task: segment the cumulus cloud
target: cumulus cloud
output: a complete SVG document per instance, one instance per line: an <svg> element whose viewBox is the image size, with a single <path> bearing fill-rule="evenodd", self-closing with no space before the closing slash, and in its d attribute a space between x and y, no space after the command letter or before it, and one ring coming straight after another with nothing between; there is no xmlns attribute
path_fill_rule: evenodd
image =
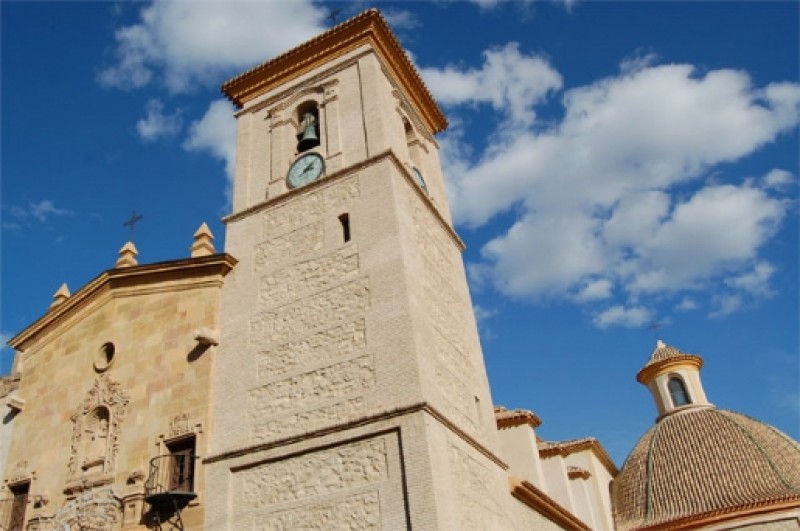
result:
<svg viewBox="0 0 800 531"><path fill-rule="evenodd" d="M146 141L153 141L162 138L174 136L180 132L183 121L180 111L176 111L171 114L164 114L164 107L162 102L157 99L152 99L147 102L145 109L147 115L136 123L137 132L142 139Z"/></svg>
<svg viewBox="0 0 800 531"><path fill-rule="evenodd" d="M775 271L775 267L766 261L761 261L754 265L752 270L725 280L725 283L730 287L738 289L760 297L769 297L775 294L770 285L770 279Z"/></svg>
<svg viewBox="0 0 800 531"><path fill-rule="evenodd" d="M589 280L580 288L579 292L575 295L574 299L579 302L586 302L607 299L612 296L613 282L607 278Z"/></svg>
<svg viewBox="0 0 800 531"><path fill-rule="evenodd" d="M619 75L562 92L564 118L554 125L536 122L536 107L562 85L560 75L542 59L530 56L526 87L520 77L497 75L506 63L491 54L526 59L513 45L486 51L482 69L426 68L422 71L436 97L452 107L460 105L463 113L481 102L523 119L513 135L493 135L486 149L476 154L467 150L458 126L441 141L453 214L458 225L481 227L510 212L513 222L500 228L500 234L482 246L480 262L469 265L470 274L504 294L522 298L563 297L587 304L616 294L631 301L723 286L730 290L747 291L746 281L724 283L724 279L738 278L758 260L759 250L769 241L786 215L788 203L775 189L794 177L772 172L759 181L746 179L730 184L703 182L719 163L735 162L777 138L800 121L800 84L777 83L755 88L746 72L732 70L696 71L690 64L655 65L653 56L625 63ZM648 313L642 306L613 306L594 317L597 327L638 322ZM715 300L715 314L729 313L743 307L734 297Z"/></svg>
<svg viewBox="0 0 800 531"><path fill-rule="evenodd" d="M220 79L239 70L253 66L302 42L322 31L326 11L309 1L275 2L220 1L216 2L189 2L182 0L157 0L141 8L138 22L118 29L115 34L114 62L99 72L98 81L105 86L127 89L139 88L158 80L172 93L187 92L196 84L218 83Z"/></svg>
<svg viewBox="0 0 800 531"><path fill-rule="evenodd" d="M236 121L233 106L226 100L220 99L211 103L202 118L190 124L188 137L183 144L184 149L191 152L204 152L223 162L228 180L226 191L228 201L230 203L232 182L235 169L236 143Z"/></svg>
<svg viewBox="0 0 800 531"><path fill-rule="evenodd" d="M484 62L481 68L464 70L450 64L443 69L423 68L420 71L439 102L445 105L469 103L474 104L490 104L494 110L504 113L508 122L515 125L531 125L535 118L534 106L554 90L562 87L562 77L541 56L521 54L517 43L510 43L504 46L491 49L484 52Z"/></svg>
<svg viewBox="0 0 800 531"><path fill-rule="evenodd" d="M784 189L795 182L795 176L791 173L782 169L773 169L764 175L762 179L765 187L773 189Z"/></svg>

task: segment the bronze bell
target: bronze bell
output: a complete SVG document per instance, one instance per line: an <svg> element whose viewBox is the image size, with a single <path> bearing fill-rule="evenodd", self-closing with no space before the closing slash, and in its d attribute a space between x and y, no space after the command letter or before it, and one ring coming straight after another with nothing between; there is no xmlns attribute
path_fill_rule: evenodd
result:
<svg viewBox="0 0 800 531"><path fill-rule="evenodd" d="M298 151L301 152L309 149L319 145L320 143L316 130L316 127L314 123L309 123L304 129L301 137L298 144Z"/></svg>

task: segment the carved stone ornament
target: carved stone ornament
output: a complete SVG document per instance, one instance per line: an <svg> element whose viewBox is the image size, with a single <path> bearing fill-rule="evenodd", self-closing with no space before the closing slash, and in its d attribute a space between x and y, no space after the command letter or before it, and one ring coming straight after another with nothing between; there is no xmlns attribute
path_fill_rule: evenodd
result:
<svg viewBox="0 0 800 531"><path fill-rule="evenodd" d="M75 529L97 531L107 531L115 528L121 515L122 507L120 502L109 487L105 487L83 492L74 499L66 503L54 516L52 529Z"/></svg>
<svg viewBox="0 0 800 531"><path fill-rule="evenodd" d="M28 468L28 460L18 460L13 466L10 471L10 473L7 477L6 484L11 485L25 482L26 481L30 481L32 475Z"/></svg>
<svg viewBox="0 0 800 531"><path fill-rule="evenodd" d="M73 425L73 432L71 440L71 454L68 467L71 477L90 472L111 473L119 448L119 437L121 425L127 410L129 398L122 390L120 384L112 380L104 373L96 378L92 387L71 418Z"/></svg>
<svg viewBox="0 0 800 531"><path fill-rule="evenodd" d="M187 413L183 413L174 416L171 420L169 430L169 438L177 437L185 434L190 433L189 417Z"/></svg>

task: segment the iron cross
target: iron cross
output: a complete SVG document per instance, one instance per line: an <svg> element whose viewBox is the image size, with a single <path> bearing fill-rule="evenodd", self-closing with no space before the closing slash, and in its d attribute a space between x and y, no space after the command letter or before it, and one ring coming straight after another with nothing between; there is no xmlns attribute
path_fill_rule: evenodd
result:
<svg viewBox="0 0 800 531"><path fill-rule="evenodd" d="M133 242L134 236L135 224L142 220L143 216L139 214L133 209L130 219L123 223L123 226L128 226L130 229L130 236L129 241Z"/></svg>

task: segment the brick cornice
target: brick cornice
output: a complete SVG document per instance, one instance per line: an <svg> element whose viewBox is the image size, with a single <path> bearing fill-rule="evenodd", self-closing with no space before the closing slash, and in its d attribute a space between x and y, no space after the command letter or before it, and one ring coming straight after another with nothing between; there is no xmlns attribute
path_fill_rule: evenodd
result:
<svg viewBox="0 0 800 531"><path fill-rule="evenodd" d="M366 44L376 52L387 72L394 78L433 135L447 128L447 121L395 36L377 9L370 9L344 22L308 41L224 83L221 90L238 108L277 87L330 62Z"/></svg>

